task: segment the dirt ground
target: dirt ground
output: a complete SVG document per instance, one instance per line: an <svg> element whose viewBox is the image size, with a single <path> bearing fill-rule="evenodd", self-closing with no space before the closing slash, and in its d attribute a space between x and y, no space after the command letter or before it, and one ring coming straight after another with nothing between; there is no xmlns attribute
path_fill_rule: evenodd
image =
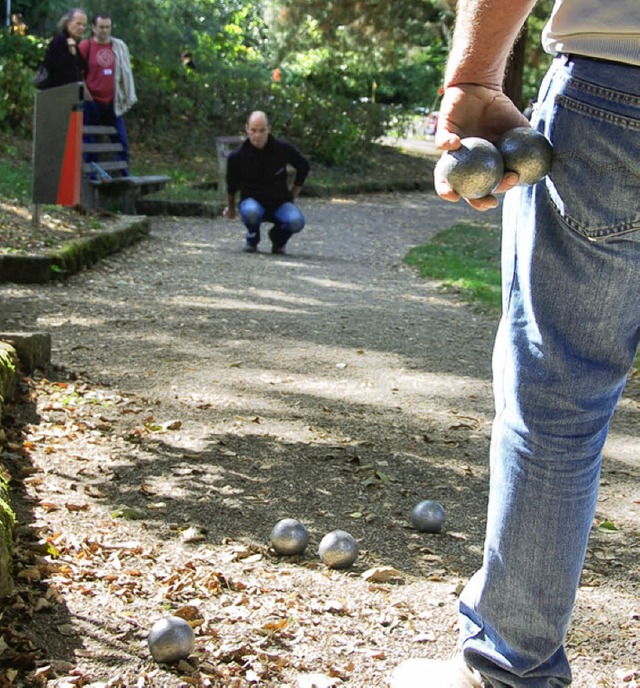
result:
<svg viewBox="0 0 640 688"><path fill-rule="evenodd" d="M242 254L240 224L223 220L154 219L151 238L64 282L40 286L0 285L0 327L51 332L53 367L26 379L11 415L3 463L10 467L18 516L16 590L0 613L0 686L319 687L382 688L396 663L410 656L447 657L456 644L456 599L463 583L480 564L487 490L487 460L492 409L489 356L496 323L419 278L401 262L407 250L462 219L479 218L466 207L446 204L425 193L302 200L308 227L292 240L288 256L272 256L264 240L259 255ZM640 380L631 379L607 443L599 506L568 644L576 688L639 686ZM165 666L152 660L145 640L154 621L171 612L185 617L196 630L195 650L187 661ZM349 532L359 541L359 555L352 568L331 571L318 558L317 547L324 534L338 528ZM278 557L269 546L270 529L284 516L300 520L310 531L310 544L302 556ZM441 534L420 534L409 524L412 507L424 498L440 500L447 514ZM496 213L481 218L496 223Z"/></svg>

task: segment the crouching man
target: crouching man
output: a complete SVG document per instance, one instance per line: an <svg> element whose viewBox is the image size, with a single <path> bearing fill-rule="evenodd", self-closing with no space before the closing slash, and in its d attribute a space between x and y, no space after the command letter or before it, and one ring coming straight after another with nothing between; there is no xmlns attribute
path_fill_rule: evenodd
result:
<svg viewBox="0 0 640 688"><path fill-rule="evenodd" d="M245 127L247 138L240 147L233 151L228 157L226 179L228 194L228 204L223 213L225 218L234 219L239 211L241 221L247 230L243 251L252 253L256 252L260 239L260 227L263 222L274 223L269 232L272 254L285 254L285 247L291 236L303 229L305 222L302 212L294 202L310 170L309 161L292 144L273 138L267 116L263 111L254 111L249 117ZM287 165L291 165L296 170L293 186L288 188ZM240 203L236 210L236 195L240 191Z"/></svg>

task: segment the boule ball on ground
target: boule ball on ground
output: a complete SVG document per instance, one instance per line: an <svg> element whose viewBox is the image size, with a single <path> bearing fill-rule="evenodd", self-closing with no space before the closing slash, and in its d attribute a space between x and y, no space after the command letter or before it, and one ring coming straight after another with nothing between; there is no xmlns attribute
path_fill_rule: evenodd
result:
<svg viewBox="0 0 640 688"><path fill-rule="evenodd" d="M478 199L489 195L499 184L503 175L504 165L502 156L497 148L490 142L479 137L466 137L461 140L460 148L445 152L437 162L434 174L443 177L452 189L462 197L468 199Z"/></svg>
<svg viewBox="0 0 640 688"><path fill-rule="evenodd" d="M153 626L147 638L148 647L155 661L163 663L173 663L186 658L193 652L195 644L195 638L193 630L187 621L177 616L169 615L158 620Z"/></svg>
<svg viewBox="0 0 640 688"><path fill-rule="evenodd" d="M355 538L349 533L343 530L337 529L326 534L322 539L320 543L318 552L321 559L326 566L333 569L349 568L355 561L359 551L359 547Z"/></svg>
<svg viewBox="0 0 640 688"><path fill-rule="evenodd" d="M280 555L293 555L302 554L306 548L309 540L309 534L307 528L298 520L291 518L283 518L274 527L271 532L270 541L272 548Z"/></svg>
<svg viewBox="0 0 640 688"><path fill-rule="evenodd" d="M498 142L497 147L503 158L505 171L515 171L519 176L519 185L531 185L536 183L548 174L551 168L552 160L552 146L544 135L531 127L518 127L504 133Z"/></svg>
<svg viewBox="0 0 640 688"><path fill-rule="evenodd" d="M445 511L442 505L438 501L426 499L420 502L414 507L411 516L412 525L420 532L433 533L438 533L441 531L445 516Z"/></svg>

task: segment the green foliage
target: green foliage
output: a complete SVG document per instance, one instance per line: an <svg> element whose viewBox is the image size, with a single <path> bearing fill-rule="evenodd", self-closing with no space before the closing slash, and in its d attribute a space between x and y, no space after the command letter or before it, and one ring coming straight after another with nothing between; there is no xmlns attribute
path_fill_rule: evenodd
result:
<svg viewBox="0 0 640 688"><path fill-rule="evenodd" d="M153 64L163 72L175 73L181 69L181 55L184 50L191 50L198 68L210 58L214 61L223 59L230 63L249 58L260 59L260 52L256 47L261 45L263 23L259 11L260 3L237 0L194 0L188 3L177 2L173 0L111 0L106 7L113 21L113 35L123 39L129 47L136 71L139 63ZM86 8L90 19L96 13L105 10L105 3L101 0L87 0L82 6Z"/></svg>
<svg viewBox="0 0 640 688"><path fill-rule="evenodd" d="M321 162L343 165L356 159L365 152L369 143L384 133L386 115L384 109L369 102L354 101L341 95L328 96L317 89L314 85L307 82L301 82L274 89L270 110L273 127L280 135L300 143L304 150L315 159Z"/></svg>
<svg viewBox="0 0 640 688"><path fill-rule="evenodd" d="M458 294L465 300L473 303L483 310L499 310L501 305L500 244L500 231L497 227L480 223L461 223L437 234L428 244L411 249L405 258L407 264L417 268L422 277L439 280L445 288Z"/></svg>
<svg viewBox="0 0 640 688"><path fill-rule="evenodd" d="M402 0L392 3L382 3L378 0L280 0L272 4L277 6L277 22L280 26L281 51L297 52L308 47L304 41L315 38L314 34L319 36L322 43L340 51L340 45L356 47L370 56L373 50L384 56L387 61L397 50L398 46L412 47L427 46L436 38L444 39L453 23L453 12L447 3L440 0ZM313 33L308 30L313 26Z"/></svg>
<svg viewBox="0 0 640 688"><path fill-rule="evenodd" d="M536 98L543 77L553 59L551 55L545 53L541 45L541 34L551 10L552 0L539 0L528 20L527 29L526 62L523 75L522 100L525 104L530 100Z"/></svg>
<svg viewBox="0 0 640 688"><path fill-rule="evenodd" d="M193 72L183 72L176 75L162 71L152 64L139 63L137 75L139 103L128 117L130 135L141 141L166 145L167 133L177 129L191 140L200 140L214 154L215 135L242 135L248 114L255 109L265 110L269 115L275 133L296 143L308 156L320 161L337 164L344 164L359 157L369 144L384 133L388 120L396 111L392 108L385 108L338 94L328 94L315 82L295 73L285 73L280 84L272 80L271 70L252 62L231 66L223 62L203 62L203 68ZM176 140L176 154L179 155L180 142Z"/></svg>
<svg viewBox="0 0 640 688"><path fill-rule="evenodd" d="M59 20L73 5L65 0L12 0L11 5L11 9L12 13L18 13L22 14L30 34L50 38L53 33L57 30L57 24Z"/></svg>
<svg viewBox="0 0 640 688"><path fill-rule="evenodd" d="M4 149L0 148L0 191L0 197L20 203L25 204L29 202L31 195L31 165L24 161L12 160L9 162L4 156L11 158L15 158L16 150L6 146Z"/></svg>
<svg viewBox="0 0 640 688"><path fill-rule="evenodd" d="M23 37L11 34L6 31L0 31L0 95L0 130L12 132L24 136L28 135L31 130L33 97L35 90L32 84L33 77L37 68L43 57L43 43L30 36Z"/></svg>
<svg viewBox="0 0 640 688"><path fill-rule="evenodd" d="M248 113L255 108L255 103L264 103L268 98L271 76L264 69L253 65L246 65L233 68L221 62L212 66L210 72L200 68L195 72L167 72L150 63L138 64L136 78L139 102L127 118L132 135L143 141L150 143L157 139L162 143L171 132L208 143L213 153L215 135L236 134L242 132Z"/></svg>
<svg viewBox="0 0 640 688"><path fill-rule="evenodd" d="M375 97L378 102L424 106L433 102L442 78L453 15L443 3L436 0L382 4L374 0L357 1L283 0L277 4L282 9L270 23L276 45L276 60L290 69L323 86L324 90L356 99L371 95L372 83L376 85Z"/></svg>
<svg viewBox="0 0 640 688"><path fill-rule="evenodd" d="M139 102L126 117L131 138L145 143L174 144L179 156L181 138L198 141L213 154L215 136L241 133L249 111L262 108L270 114L275 132L296 142L309 156L330 164L355 164L366 152L368 144L391 128L401 135L415 106L436 109L453 20L452 3L444 0L407 0L389 5L375 0L200 0L185 4L173 0L110 0L106 8L114 21L114 34L127 42L131 51ZM68 7L62 0L14 0L14 8L22 12L31 32L40 30L40 36L19 37L0 32L0 82L4 96L0 103L0 130L30 135L34 89L30 83L58 19ZM530 20L528 56L524 79L525 99L533 96L548 62L539 49L540 30L551 0L540 0ZM103 0L88 0L82 5L90 16L105 8ZM185 71L180 56L188 48L198 68ZM271 73L278 66L282 80L275 83Z"/></svg>
<svg viewBox="0 0 640 688"><path fill-rule="evenodd" d="M447 45L438 39L415 55L406 55L394 68L379 72L376 76L377 92L377 101L402 104L408 107L418 105L435 109L439 99L438 90L442 83L447 56Z"/></svg>

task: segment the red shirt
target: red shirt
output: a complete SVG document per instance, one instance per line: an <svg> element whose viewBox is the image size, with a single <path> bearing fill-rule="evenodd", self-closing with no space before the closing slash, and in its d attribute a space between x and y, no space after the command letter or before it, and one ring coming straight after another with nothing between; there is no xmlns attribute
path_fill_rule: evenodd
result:
<svg viewBox="0 0 640 688"><path fill-rule="evenodd" d="M106 104L113 102L115 93L115 57L111 42L107 44L99 44L93 38L81 42L79 49L87 64L86 85L93 98L98 102Z"/></svg>

